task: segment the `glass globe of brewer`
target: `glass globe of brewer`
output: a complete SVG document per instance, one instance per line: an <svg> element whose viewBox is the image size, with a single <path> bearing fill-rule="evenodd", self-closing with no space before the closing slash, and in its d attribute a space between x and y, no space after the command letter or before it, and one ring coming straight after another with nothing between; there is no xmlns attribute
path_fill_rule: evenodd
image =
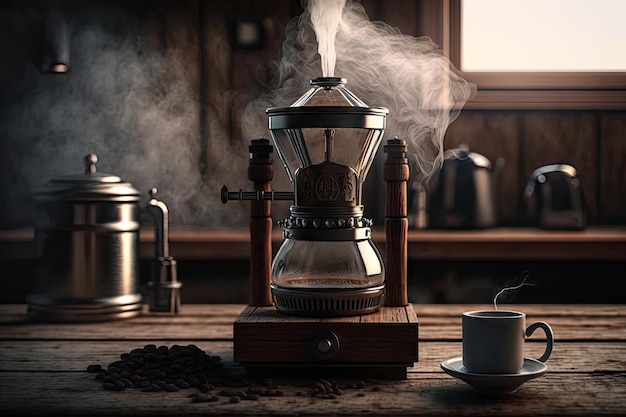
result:
<svg viewBox="0 0 626 417"><path fill-rule="evenodd" d="M357 290L380 286L384 283L384 267L379 252L371 240L371 221L363 217L362 187L383 135L388 109L369 107L345 87L346 79L326 77L310 80L312 88L288 108L271 108L267 110L270 132L278 154L294 187L294 203L290 209L290 217L281 222L285 238L274 259L272 267L272 284L278 287L304 291Z"/></svg>

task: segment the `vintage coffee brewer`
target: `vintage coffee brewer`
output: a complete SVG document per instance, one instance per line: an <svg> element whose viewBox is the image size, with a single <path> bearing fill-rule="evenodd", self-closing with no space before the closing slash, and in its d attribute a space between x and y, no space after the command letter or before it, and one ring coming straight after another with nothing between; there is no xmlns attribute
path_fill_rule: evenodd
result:
<svg viewBox="0 0 626 417"><path fill-rule="evenodd" d="M384 170L388 199L385 224L385 262L372 240L372 221L363 216L362 187L383 137L388 109L380 107L369 107L346 88L346 79L332 77L311 79L311 88L289 107L267 109L268 127L277 152L293 185L293 192L274 192L269 185L273 174L269 157L272 148L266 139L252 140L248 175L256 190L249 192L222 190L222 200L251 200L251 304L234 324L234 360L263 372L269 367L308 368L329 364L336 370L347 367L389 372L383 376L402 377L417 358L417 319L407 301L406 286L406 235L408 227L406 208L406 182L409 176L405 140L389 139L384 149L388 155ZM277 222L283 229L283 240L271 263L271 224L269 200L293 200L288 218ZM393 347L396 355L387 355ZM348 319L354 316L362 316L356 320Z"/></svg>
<svg viewBox="0 0 626 417"><path fill-rule="evenodd" d="M377 249L371 241L371 221L363 217L362 186L382 138L388 109L368 107L344 87L347 80L339 78L320 78L310 81L313 88L288 108L268 108L269 126L273 141L294 187L294 202L290 210L290 217L279 223L284 229L284 241L273 260L271 288L277 309L282 312L320 316L353 315L376 311L382 303L385 288L383 262Z"/></svg>

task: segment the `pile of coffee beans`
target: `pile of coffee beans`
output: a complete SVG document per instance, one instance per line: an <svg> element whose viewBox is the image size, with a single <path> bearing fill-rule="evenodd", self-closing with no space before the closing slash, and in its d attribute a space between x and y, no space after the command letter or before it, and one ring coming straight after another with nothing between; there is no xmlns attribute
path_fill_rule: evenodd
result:
<svg viewBox="0 0 626 417"><path fill-rule="evenodd" d="M143 391L175 391L192 387L198 387L226 377L227 374L221 363L221 357L209 355L195 345L186 345L158 346L149 343L142 348L137 348L120 355L120 359L111 363L105 368L98 364L88 365L87 372L96 373L96 379L101 380L105 389L119 391L129 388L137 388Z"/></svg>
<svg viewBox="0 0 626 417"><path fill-rule="evenodd" d="M121 391L128 389L139 389L145 392L167 391L171 392L194 387L195 391L189 395L192 402L217 402L222 398L231 403L237 403L241 401L258 400L262 397L279 397L287 395L270 377L261 381L253 382L244 377L229 374L222 364L220 357L208 354L195 345L185 345L159 346L148 344L141 348L136 348L120 355L120 359L109 364L105 368L98 363L87 366L87 372L96 373L96 380L101 381L104 390ZM330 379L318 379L308 383L308 389L296 391L294 395L323 399L338 399L347 390L358 390L357 397L365 397L366 381L346 382L339 383ZM373 386L370 391L379 391L381 387Z"/></svg>

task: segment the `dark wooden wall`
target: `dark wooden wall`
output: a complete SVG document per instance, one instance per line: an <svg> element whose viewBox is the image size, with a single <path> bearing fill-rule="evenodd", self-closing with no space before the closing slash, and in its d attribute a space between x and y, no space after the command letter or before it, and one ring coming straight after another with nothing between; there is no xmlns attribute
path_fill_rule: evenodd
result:
<svg viewBox="0 0 626 417"><path fill-rule="evenodd" d="M247 225L247 204L223 206L219 201L219 189L224 182L234 189L250 187L246 174L248 140L239 123L243 107L264 90L272 74L268 63L279 58L287 22L303 13L301 0L225 0L93 1L65 0L72 23L71 72L64 76L48 76L24 69L41 41L37 37L39 0L5 2L0 8L2 60L0 83L3 93L0 99L0 226L29 225L34 210L28 205L30 193L53 176L76 173L85 152L99 153L101 171L116 173L143 191L157 184L161 197L171 205L173 225L240 226ZM464 109L447 131L445 145L449 149L463 143L492 161L501 156L507 162L497 185L498 212L501 225L515 225L519 222L521 192L531 172L541 164L570 163L576 167L589 204L590 224L626 224L626 108L608 110L551 108L544 104L541 109L525 108ZM428 35L440 45L450 43L441 16L444 11L440 0L361 0L371 21L381 20L412 36ZM241 48L234 44L231 34L232 23L242 19L259 19L266 36L260 48ZM276 156L275 190L290 186ZM370 188L379 193L381 183L373 168L367 182L379 182ZM277 202L275 218L283 218L288 206ZM376 194L371 207L366 199L366 209L380 215Z"/></svg>
<svg viewBox="0 0 626 417"><path fill-rule="evenodd" d="M453 148L465 143L472 150L486 156L494 165L497 158L504 157L505 165L496 183L497 206L499 225L520 225L522 191L532 171L540 166L555 163L566 163L574 166L577 170L588 205L588 220L590 224L626 224L626 110L563 110L557 105L554 109L528 110L493 109L489 110L463 110L458 119L450 125L446 135L445 148ZM302 11L299 2L291 0L263 1L207 1L207 20L218 24L211 24L211 40L207 55L222 59L219 53L226 52L230 58L221 61L223 66L216 72L230 76L214 77L213 92L253 88L259 76L263 77L261 62L278 57L276 53L282 41L284 23ZM443 11L437 0L361 0L371 20L380 20L400 29L402 33L418 36L428 35L441 45L448 42L440 22ZM268 24L266 47L259 50L222 49L222 40L228 44L225 22L240 14L243 9L248 15L263 17ZM246 97L235 92L229 99L231 117L234 121L241 105L246 103ZM243 144L248 139L240 137L236 126L232 126L232 140Z"/></svg>

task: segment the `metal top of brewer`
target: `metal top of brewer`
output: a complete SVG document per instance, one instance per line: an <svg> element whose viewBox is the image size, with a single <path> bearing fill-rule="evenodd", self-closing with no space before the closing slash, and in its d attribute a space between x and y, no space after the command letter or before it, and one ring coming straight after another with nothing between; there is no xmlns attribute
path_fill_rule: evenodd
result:
<svg viewBox="0 0 626 417"><path fill-rule="evenodd" d="M321 77L313 79L308 83L313 87L290 106L283 108L268 108L266 112L269 118L269 129L314 128L348 128L385 129L385 120L389 110L383 107L370 107L345 87L347 79L338 77Z"/></svg>
<svg viewBox="0 0 626 417"><path fill-rule="evenodd" d="M63 176L50 180L42 189L35 193L34 198L39 201L139 201L140 197L140 192L129 183L124 181L118 176L101 172L97 172L96 165L98 161L97 155L92 153L85 156L84 159L85 168L83 173Z"/></svg>

